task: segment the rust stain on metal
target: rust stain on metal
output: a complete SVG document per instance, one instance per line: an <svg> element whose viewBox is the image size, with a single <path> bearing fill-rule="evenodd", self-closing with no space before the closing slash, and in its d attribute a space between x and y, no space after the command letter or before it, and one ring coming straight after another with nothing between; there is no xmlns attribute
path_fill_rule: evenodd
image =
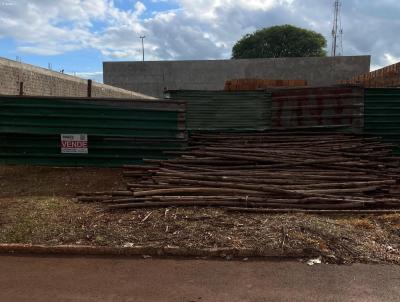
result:
<svg viewBox="0 0 400 302"><path fill-rule="evenodd" d="M348 127L360 132L363 124L362 118L363 108L363 93L361 88L349 87L322 87L318 88L307 88L276 90L272 92L272 112L271 116L272 122L271 124L273 129L285 128L317 127L332 126Z"/></svg>

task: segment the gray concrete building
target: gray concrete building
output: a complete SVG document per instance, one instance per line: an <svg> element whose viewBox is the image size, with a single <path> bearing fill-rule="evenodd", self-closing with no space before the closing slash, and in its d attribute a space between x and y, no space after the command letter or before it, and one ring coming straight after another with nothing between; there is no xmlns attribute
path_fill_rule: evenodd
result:
<svg viewBox="0 0 400 302"><path fill-rule="evenodd" d="M347 79L370 71L370 56L343 56L336 57L286 58L254 59L228 60L182 61L117 62L103 62L103 69L104 83L113 86L157 97L163 97L163 89L187 89L210 90L222 90L226 80L244 78L279 79L288 80L292 79L307 80L310 86L320 86L337 84L341 80Z"/></svg>

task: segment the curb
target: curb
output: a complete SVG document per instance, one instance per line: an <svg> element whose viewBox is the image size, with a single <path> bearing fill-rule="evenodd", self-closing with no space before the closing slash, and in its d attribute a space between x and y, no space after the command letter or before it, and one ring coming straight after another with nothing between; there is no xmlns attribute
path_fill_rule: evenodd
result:
<svg viewBox="0 0 400 302"><path fill-rule="evenodd" d="M226 258L230 259L234 257L245 258L307 258L317 255L315 251L296 250L289 253L267 250L244 249L226 248L192 248L170 247L145 247L141 246L127 247L106 247L88 246L66 245L50 246L42 245L20 244L0 244L0 254L18 254L41 255L69 255L92 256L147 256L166 257L170 256L175 257L185 257L190 258L197 257Z"/></svg>

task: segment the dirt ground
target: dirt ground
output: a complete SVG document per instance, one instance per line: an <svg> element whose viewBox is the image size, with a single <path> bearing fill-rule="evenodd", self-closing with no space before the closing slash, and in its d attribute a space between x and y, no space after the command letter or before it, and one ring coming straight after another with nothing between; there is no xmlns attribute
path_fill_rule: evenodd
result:
<svg viewBox="0 0 400 302"><path fill-rule="evenodd" d="M141 209L140 210L107 212L101 204L92 203L86 204L76 202L75 193L79 191L106 191L124 189L121 169L25 167L0 166L0 243L27 243L52 245L65 244L113 246L148 246L155 247L176 246L190 248L222 247L249 248L265 251L279 251L282 256L289 255L295 250L302 250L306 253L321 255L326 263L389 263L400 264L400 214L382 215L337 215L325 216L301 214L247 214L227 213L223 209L201 208Z"/></svg>

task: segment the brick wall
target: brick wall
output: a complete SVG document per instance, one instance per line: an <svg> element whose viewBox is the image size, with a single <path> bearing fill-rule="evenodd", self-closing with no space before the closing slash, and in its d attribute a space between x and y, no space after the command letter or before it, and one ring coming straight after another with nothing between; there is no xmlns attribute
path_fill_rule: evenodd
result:
<svg viewBox="0 0 400 302"><path fill-rule="evenodd" d="M341 81L342 84L346 84L361 85L365 87L371 88L376 87L400 87L400 63L395 63L397 64L390 65L380 69L367 73L363 74L348 80Z"/></svg>
<svg viewBox="0 0 400 302"><path fill-rule="evenodd" d="M80 78L52 71L42 68L2 58L0 58L0 94L11 95L19 95L20 91L21 83L23 83L23 95L42 96L59 96L84 97L88 97L88 81ZM138 93L104 84L92 82L92 97L128 98L135 98L150 99L151 97Z"/></svg>

